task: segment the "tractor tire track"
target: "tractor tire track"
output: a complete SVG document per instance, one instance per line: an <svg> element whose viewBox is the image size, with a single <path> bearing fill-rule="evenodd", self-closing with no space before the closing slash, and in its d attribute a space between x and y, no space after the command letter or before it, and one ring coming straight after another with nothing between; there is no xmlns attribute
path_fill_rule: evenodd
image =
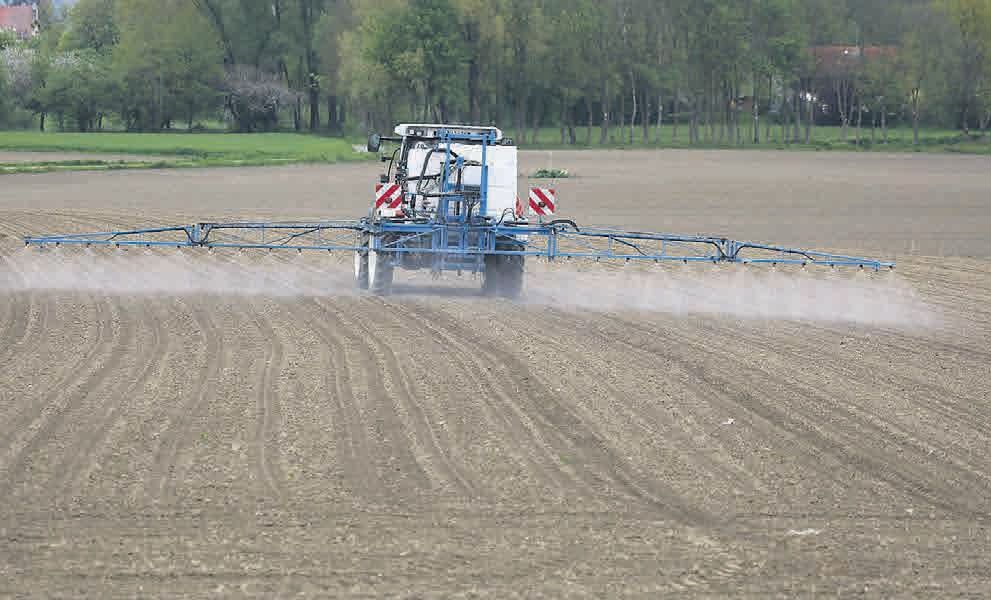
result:
<svg viewBox="0 0 991 600"><path fill-rule="evenodd" d="M656 369L658 364L663 365L665 379L685 390L687 398L695 399L718 410L722 414L739 414L739 404L735 398L741 395L749 396L749 392L737 386L730 386L711 381L695 372L680 367L680 363L669 361L667 356L660 355L628 341L629 336L615 333L607 333L589 321L582 333L597 340L600 344L621 347L632 357L638 357L648 369ZM762 439L774 440L780 438L783 432L774 420L750 421L750 426L759 433ZM815 469L821 465L815 457L808 453L791 453L793 460L801 461L807 469ZM840 485L846 483L843 475L826 469L819 477ZM749 456L745 455L740 457L749 472L759 472L759 464L751 464ZM567 318L567 315L553 309L546 312L550 318ZM789 434L788 440L793 444L801 444L800 438ZM666 339L667 331L661 334L653 334L660 340ZM603 315L596 315L596 319L604 319ZM641 331L643 327L637 327L636 331Z"/></svg>
<svg viewBox="0 0 991 600"><path fill-rule="evenodd" d="M38 319L35 315L48 304L42 301L42 308L38 309L39 295L36 291L10 291L0 290L6 298L4 302L7 308L7 315L2 330L5 342L0 350L0 365L5 365L12 356L25 353L24 344L31 334ZM4 256L4 260L15 277L20 278L23 274L10 257Z"/></svg>
<svg viewBox="0 0 991 600"><path fill-rule="evenodd" d="M181 466L177 464L180 452L187 444L188 429L193 418L214 394L221 367L224 363L224 334L209 310L203 307L204 299L194 298L186 302L202 343L203 348L201 374L184 404L173 409L167 417L167 422L159 436L158 447L154 454L155 459L148 481L148 490L158 503L168 505L176 500L176 488L182 480Z"/></svg>
<svg viewBox="0 0 991 600"><path fill-rule="evenodd" d="M170 354L174 348L174 339L166 328L167 318L160 301L155 300L140 312L142 320L151 337L151 343L138 343L138 353L135 359L135 376L126 378L127 383L118 399L109 401L96 418L96 427L79 440L78 446L68 453L68 459L56 467L53 488L57 497L70 497L74 491L80 491L80 482L89 477L100 465L105 454L111 450L114 437L123 426L121 415L132 412L133 407L147 404L142 399L146 385L157 375L161 373Z"/></svg>
<svg viewBox="0 0 991 600"><path fill-rule="evenodd" d="M946 390L924 381L903 377L894 369L887 367L884 376L896 382L904 389L913 389L911 400L923 410L935 413L934 423L956 423L958 428L968 427L974 433L965 437L973 439L983 437L988 442L987 428L981 427L981 421L986 420L986 413L966 409L967 402L952 405L945 402ZM933 446L925 444L917 432L910 432L882 414L876 414L848 403L843 403L843 411L853 420L859 421L874 429L877 435L889 440L896 439L899 444L899 456L904 462L906 451L913 455L907 465L922 465L929 459ZM973 452L967 452L972 462L964 461L962 457L941 452L940 457L944 461L939 470L956 472L958 483L968 481L978 488L972 493L980 497L991 484L991 474L979 467L987 463L987 454L975 456ZM819 372L831 373L842 380L857 382L869 389L875 385L881 365L865 366L862 372L854 365L846 365L844 361L838 359L819 366ZM781 345L782 351L780 355L800 364L803 356L809 355L801 346L788 341ZM815 380L807 381L806 370L799 369L791 379L812 393L818 392ZM745 342L753 336L740 335L739 339ZM981 406L979 398L974 398L974 406ZM977 444L985 449L987 444Z"/></svg>
<svg viewBox="0 0 991 600"><path fill-rule="evenodd" d="M64 369L65 373L54 378L54 382L44 387L37 395L41 397L40 401L29 403L22 413L5 419L5 426L10 434L7 438L10 442L5 450L14 453L30 434L27 429L30 424L40 418L46 411L47 405L44 398L54 392L65 389L69 385L85 377L77 373L101 354L108 342L107 337L108 322L113 320L109 318L106 303L99 302L94 305L95 318L86 320L92 322L95 329L95 339L87 352L75 354L75 360ZM44 348L42 340L36 338L36 346ZM2 461L0 465L5 465L8 461Z"/></svg>
<svg viewBox="0 0 991 600"><path fill-rule="evenodd" d="M74 405L85 400L92 391L98 390L103 383L117 368L122 359L129 351L129 345L135 335L134 322L126 315L122 315L121 307L106 297L97 298L98 340L84 358L76 363L68 374L40 395L41 401L37 403L36 410L30 415L21 415L21 420L11 428L24 434L9 448L10 458L5 462L6 470L4 481L11 484L18 475L28 469L28 461L37 454L42 444L49 441L68 413L72 412ZM94 369L86 368L102 358Z"/></svg>
<svg viewBox="0 0 991 600"><path fill-rule="evenodd" d="M841 380L851 382L868 389L874 388L879 372L903 389L914 390L913 399L926 410L934 412L940 417L939 422L956 422L962 426L973 427L976 436L987 430L979 425L988 417L980 410L966 410L966 403L951 406L943 399L947 390L932 384L927 380L905 377L898 372L899 366L893 367L880 363L868 354L862 359L863 365L848 362L841 359L820 361L813 366L817 375L826 372ZM845 412L854 418L873 425L879 433L886 432L886 436L898 438L903 446L911 446L918 460L924 460L928 451L917 437L895 424L892 420L860 410L855 410L849 403L845 405ZM811 356L818 356L814 349L793 340L803 339L801 335L787 335L781 340L775 339L773 360L787 359L786 364L801 365L809 361ZM748 334L736 328L721 328L705 334L724 338L728 337L747 347L759 347L767 343L765 338ZM816 381L804 382L811 369L793 369L795 374L791 379L810 390L816 391ZM973 476L988 479L988 474L977 471L973 465L957 465ZM831 330L809 327L821 334L815 338L820 339ZM981 403L975 398L974 406L979 407Z"/></svg>
<svg viewBox="0 0 991 600"><path fill-rule="evenodd" d="M602 354L586 353L576 350L583 342L574 335L585 326L578 317L559 314L555 311L543 311L540 318L544 326L533 332L517 314L504 317L513 330L528 331L528 337L539 341L541 345L555 350L554 355L571 364L584 364L579 373L598 386L608 390L609 410L621 413L629 424L650 439L658 441L664 440L666 447L675 452L694 447L697 443L688 431L704 432L711 431L716 424L706 426L689 412L679 411L677 419L678 427L667 428L662 432L645 417L652 415L662 420L664 415L656 414L653 407L647 406L642 413L630 406L630 394L609 383L609 378L619 373L632 378L643 372L658 371L658 360L625 350L621 353L622 360L610 364L610 370L603 369L601 360L588 361L586 357L593 356L600 358ZM714 436L707 436L707 447L718 446L720 456L717 460L710 451L692 453L691 458L699 467L701 471L717 480L732 483L738 490L753 491L760 488L760 483L753 471L744 464L738 466L731 453ZM690 397L706 398L714 391L690 383L678 382ZM616 345L607 340L600 339L599 353Z"/></svg>
<svg viewBox="0 0 991 600"><path fill-rule="evenodd" d="M389 376L389 368L384 357L384 351L379 340L367 340L359 335L354 324L339 307L331 303L317 301L336 322L338 329L343 332L347 348L354 350L361 358L355 362L362 366L370 409L374 414L373 428L392 454L385 458L391 472L388 476L381 475L383 482L395 485L402 497L413 498L433 489L428 466L426 468L411 447L413 442L402 422L392 392L386 387L384 378ZM395 394L410 394L409 390L400 388L405 382L401 379L392 383L396 387ZM398 478L395 472L403 473ZM362 394L354 394L360 398Z"/></svg>
<svg viewBox="0 0 991 600"><path fill-rule="evenodd" d="M568 453L581 457L581 469L575 469L574 475L589 488L594 490L604 485L654 509L690 522L703 522L708 518L694 508L684 505L681 497L669 490L660 491L649 489L658 485L644 485L637 473L633 472L609 445L605 435L564 402L517 356L504 347L503 342L490 338L485 341L466 341L468 354L487 358L483 362L491 366L497 364L499 370L505 369L506 377L512 379L513 374L529 373L528 385L534 388L519 397L533 400L530 406L519 405L517 411L535 416L534 424L559 454ZM437 322L449 333L449 339L478 340L478 332L470 329L463 322L433 308L425 308L422 322Z"/></svg>
<svg viewBox="0 0 991 600"><path fill-rule="evenodd" d="M368 427L358 409L352 386L353 375L348 361L345 345L336 328L329 327L326 323L326 311L316 302L308 298L304 303L305 315L302 320L304 326L314 333L328 350L327 357L329 363L324 370L324 381L328 395L334 405L332 424L334 435L348 450L347 457L342 456L339 465L344 472L345 478L358 500L381 501L385 496L385 491L370 458L375 450L367 435Z"/></svg>
<svg viewBox="0 0 991 600"><path fill-rule="evenodd" d="M913 361L911 370L918 371L918 375L907 376L901 372L903 366L899 360L894 366L887 360L881 360L873 353L866 353L854 363L838 360L824 362L815 366L821 371L825 371L843 379L873 385L881 372L887 380L902 389L913 390L913 398L920 401L925 400L924 408L952 421L974 429L977 434L991 429L991 416L987 410L981 410L983 403L976 397L969 402L953 402L947 400L947 389L932 383L940 374L924 365ZM799 364L806 362L815 355L815 349L794 341L797 337L785 335L783 340L775 342L776 353L785 356ZM894 350L900 350L910 356L916 353L908 346L890 342L888 338L905 339L902 335L884 332L884 345ZM817 338L827 335L836 335L835 331L808 325L809 329L820 334ZM756 342L755 337L734 332L735 339ZM944 348L944 352L960 352L960 350L947 350L938 343L926 343L929 348ZM984 364L991 365L991 354L987 354L990 362ZM967 360L967 356L960 356L962 360ZM891 356L890 350L886 355Z"/></svg>
<svg viewBox="0 0 991 600"><path fill-rule="evenodd" d="M256 401L257 416L254 436L255 440L256 464L259 477L265 488L280 502L286 498L285 483L286 479L279 464L279 432L282 426L275 426L276 421L281 424L278 380L285 367L285 351L284 346L272 323L272 319L266 313L264 317L257 316L266 312L265 307L252 302L247 308L255 314L253 321L261 336L261 342L264 346L263 363L258 384L255 388L257 396Z"/></svg>
<svg viewBox="0 0 991 600"><path fill-rule="evenodd" d="M571 406L558 398L538 374L530 374L536 390L523 396L532 400L533 414L539 415L546 431L557 434L562 443L572 446L574 451L583 457L583 465L595 473L594 478L611 482L613 487L647 506L684 522L700 524L708 522L711 518L695 507L689 506L681 495L657 482L645 482L627 464L608 443L608 438ZM489 339L486 344L476 343L474 348L497 364L507 368L510 373L523 373L529 371L527 365L502 342L496 339ZM461 320L444 315L446 325L470 338L472 332Z"/></svg>
<svg viewBox="0 0 991 600"><path fill-rule="evenodd" d="M384 357L384 363L389 379L396 385L397 397L414 442L413 448L417 455L423 457L424 467L443 488L452 488L460 496L468 498L478 496L469 478L461 469L445 449L452 445L441 441L441 436L432 425L428 414L422 403L415 399L421 395L414 387L413 381L416 377L409 372L405 362L401 361L392 349L393 345L373 331L373 326L359 322L360 314L356 314L351 323L364 334L374 347L381 349ZM394 320L390 315L389 310L384 310L381 316Z"/></svg>
<svg viewBox="0 0 991 600"><path fill-rule="evenodd" d="M0 365L5 369L9 368L20 357L29 356L34 348L44 346L39 334L44 331L44 326L48 318L47 314L49 303L43 300L39 302L39 294L35 292L20 292L4 295L2 302L8 306L8 315L3 330L4 350L0 355Z"/></svg>
<svg viewBox="0 0 991 600"><path fill-rule="evenodd" d="M863 442L872 439L891 439L890 432L850 411L848 407L839 403L815 389L789 378L761 370L761 378L791 391L807 405L815 407L830 406L830 418L813 426L796 410L788 411L776 408L748 394L743 394L745 402L726 397L741 409L754 413L770 424L776 424L816 450L811 455L824 454L860 472L877 478L898 490L950 513L980 516L983 512L968 504L961 504L956 496L947 496L929 474L916 468L911 462L877 450ZM698 340L678 335L670 330L661 331L653 330L643 349L717 387L732 389L734 384L686 356L720 356L725 360L740 360L738 356L710 344L700 344ZM677 355L657 345L656 340L675 337L679 347L695 351ZM733 336L733 332L721 331L722 336Z"/></svg>
<svg viewBox="0 0 991 600"><path fill-rule="evenodd" d="M598 492L579 479L564 463L545 437L545 433L539 429L511 398L520 391L510 388L512 378L492 376L488 371L493 366L479 358L473 348L443 328L431 325L420 315L413 314L404 306L390 305L388 310L394 310L409 317L403 321L407 326L414 326L420 329L425 337L443 340L445 347L456 350L450 357L461 366L461 371L475 375L480 382L470 378L473 383L485 383L477 386L475 397L480 399L488 421L500 429L503 437L511 438L512 444L508 449L514 456L518 465L525 465L538 482L552 490L577 494L586 499L599 500Z"/></svg>

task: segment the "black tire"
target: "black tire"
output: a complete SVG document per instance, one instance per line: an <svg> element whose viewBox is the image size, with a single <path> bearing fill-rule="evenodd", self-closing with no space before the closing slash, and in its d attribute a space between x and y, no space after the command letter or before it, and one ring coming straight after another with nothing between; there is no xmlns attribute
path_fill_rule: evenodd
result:
<svg viewBox="0 0 991 600"><path fill-rule="evenodd" d="M517 299L522 295L524 279L524 256L507 255L503 257L501 289L497 293L504 298Z"/></svg>
<svg viewBox="0 0 991 600"><path fill-rule="evenodd" d="M501 288L501 280L502 256L498 255L486 255L484 258L484 265L482 288L483 293L487 296L493 296L497 295L497 290Z"/></svg>
<svg viewBox="0 0 991 600"><path fill-rule="evenodd" d="M394 267L392 263L392 253L370 250L368 252L368 261L369 265L368 270L369 288L372 293L380 295L385 295L391 292L393 279Z"/></svg>
<svg viewBox="0 0 991 600"><path fill-rule="evenodd" d="M524 275L524 257L515 255L485 255L485 269L483 275L483 294L512 299L518 298L522 295ZM507 244L498 244L497 250L513 250L518 246Z"/></svg>
<svg viewBox="0 0 991 600"><path fill-rule="evenodd" d="M355 253L355 284L357 289L366 291L369 287L369 275L368 250L357 250ZM368 243L367 236L359 236L359 246L367 247Z"/></svg>

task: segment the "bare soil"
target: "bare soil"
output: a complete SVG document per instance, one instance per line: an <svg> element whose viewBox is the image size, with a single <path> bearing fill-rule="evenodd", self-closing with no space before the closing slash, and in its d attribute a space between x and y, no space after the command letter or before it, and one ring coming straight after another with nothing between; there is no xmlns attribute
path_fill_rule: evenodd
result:
<svg viewBox="0 0 991 600"><path fill-rule="evenodd" d="M761 282L793 281L774 298L760 297L716 267L530 265L528 300L516 303L478 297L476 281L399 276L399 294L380 299L348 289L348 257L123 252L44 253L22 248L21 235L219 218L358 217L366 212L379 165L15 175L0 184L0 596L85 597L151 596L568 597L750 596L982 597L991 592L987 559L991 544L991 158L981 157L745 152L658 151L526 153L525 172L551 164L577 176L557 183L565 214L583 223L733 236L897 259L895 273L847 274L784 270ZM656 300L631 304L620 289L632 280ZM171 259L188 277L154 266Z"/></svg>

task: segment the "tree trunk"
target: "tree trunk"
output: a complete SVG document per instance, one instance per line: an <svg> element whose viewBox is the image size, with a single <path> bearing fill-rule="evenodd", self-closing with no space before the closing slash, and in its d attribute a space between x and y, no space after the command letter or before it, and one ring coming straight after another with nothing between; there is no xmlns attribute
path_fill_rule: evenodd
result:
<svg viewBox="0 0 991 600"><path fill-rule="evenodd" d="M39 131L43 132L45 131L45 127L46 113L43 111L39 113Z"/></svg>
<svg viewBox="0 0 991 600"><path fill-rule="evenodd" d="M542 121L544 109L542 108L534 107L531 113L531 130L530 141L531 145L536 145L538 140L540 126Z"/></svg>
<svg viewBox="0 0 991 600"><path fill-rule="evenodd" d="M705 99L705 111L704 115L705 125L704 130L705 142L710 143L714 142L716 133L713 112L713 105L714 91L710 85L709 95Z"/></svg>
<svg viewBox="0 0 991 600"><path fill-rule="evenodd" d="M655 137L654 142L660 145L661 141L661 135L664 107L663 98L660 92L658 93L657 100L657 113Z"/></svg>
<svg viewBox="0 0 991 600"><path fill-rule="evenodd" d="M845 142L847 140L849 120L849 100L848 96L849 90L845 80L841 78L834 79L834 90L837 101L837 109L840 114L841 122L841 140Z"/></svg>
<svg viewBox="0 0 991 600"><path fill-rule="evenodd" d="M574 119L574 103L573 105L566 107L565 116L570 145L576 145L576 135Z"/></svg>
<svg viewBox="0 0 991 600"><path fill-rule="evenodd" d="M521 144L526 144L526 97L519 93L516 103L516 134L517 142Z"/></svg>
<svg viewBox="0 0 991 600"><path fill-rule="evenodd" d="M329 131L336 131L338 123L337 118L337 99L336 95L328 94L327 97L327 109L328 117L327 126Z"/></svg>
<svg viewBox="0 0 991 600"><path fill-rule="evenodd" d="M753 130L752 142L756 145L760 144L759 96L758 76L754 72L753 79L752 118Z"/></svg>
<svg viewBox="0 0 991 600"><path fill-rule="evenodd" d="M920 88L917 87L912 90L911 95L912 116L913 126L913 145L918 146L919 144L920 108L921 92Z"/></svg>
<svg viewBox="0 0 991 600"><path fill-rule="evenodd" d="M779 112L780 138L780 143L786 143L787 137L788 122L790 118L789 111L790 113L790 101L782 89L782 95L781 108Z"/></svg>
<svg viewBox="0 0 991 600"><path fill-rule="evenodd" d="M634 131L638 108L638 100L635 82L631 74L631 94L632 108L629 126L629 130L628 141L631 146L634 142Z"/></svg>
<svg viewBox="0 0 991 600"><path fill-rule="evenodd" d="M863 108L858 97L855 102L857 110L857 121L855 139L855 143L859 148L861 138L862 124Z"/></svg>
<svg viewBox="0 0 991 600"><path fill-rule="evenodd" d="M733 98L732 110L731 114L734 140L734 144L739 145L742 143L740 117L741 107L739 101L739 87L734 86L731 95Z"/></svg>
<svg viewBox="0 0 991 600"><path fill-rule="evenodd" d="M470 112L470 122L474 125L481 125L481 103L480 94L481 70L477 51L473 53L468 65L468 89ZM469 43L474 42L478 35L477 30L477 23L469 23L466 27L466 36Z"/></svg>
<svg viewBox="0 0 991 600"><path fill-rule="evenodd" d="M641 120L642 138L642 142L644 145L648 145L650 141L650 107L648 94L645 92L642 97L643 109Z"/></svg>
<svg viewBox="0 0 991 600"><path fill-rule="evenodd" d="M672 106L673 106L672 117L673 124L672 143L676 143L678 139L679 111L680 107L679 106L680 90L675 90L675 97Z"/></svg>
<svg viewBox="0 0 991 600"><path fill-rule="evenodd" d="M620 118L618 126L618 142L622 146L625 133L626 120L625 122L626 115L625 112L625 102L626 98L625 94L620 94L620 101L619 114ZM609 142L612 142L611 137Z"/></svg>
<svg viewBox="0 0 991 600"><path fill-rule="evenodd" d="M702 109L702 100L700 96L696 96L693 100L693 107L690 124L690 129L689 133L690 137L690 143L697 144L701 141L700 130L700 116Z"/></svg>
<svg viewBox="0 0 991 600"><path fill-rule="evenodd" d="M693 97L689 115L689 120L687 124L688 128L689 144L693 145L699 143L699 131L698 133L700 101Z"/></svg>
<svg viewBox="0 0 991 600"><path fill-rule="evenodd" d="M765 142L770 143L771 139L771 130L772 124L769 113L765 120L765 134L764 138ZM773 74L768 74L768 108L770 108L773 102ZM779 112L779 119L780 117L780 110Z"/></svg>
<svg viewBox="0 0 991 600"><path fill-rule="evenodd" d="M711 101L714 104L718 103L718 110L717 110L719 122L718 129L718 140L720 144L724 143L726 135L728 116L728 101L729 95L724 84L722 94L714 94Z"/></svg>
<svg viewBox="0 0 991 600"><path fill-rule="evenodd" d="M319 85L314 73L310 75L311 80L308 91L309 99L309 108L310 112L309 119L309 128L311 132L317 131L320 126L320 114L319 91Z"/></svg>
<svg viewBox="0 0 991 600"><path fill-rule="evenodd" d="M593 111L591 103L586 95L585 100L584 98L587 114L587 124L585 142L586 147L591 145L593 125Z"/></svg>
<svg viewBox="0 0 991 600"><path fill-rule="evenodd" d="M793 100L794 106L793 135L791 140L795 143L799 143L801 140L800 134L801 128L801 122L802 104L803 100L799 84L796 83L795 88L795 92Z"/></svg>
<svg viewBox="0 0 991 600"><path fill-rule="evenodd" d="M603 114L600 130L600 139L599 143L604 146L607 143L608 139L610 120L609 107L610 109L608 82L603 83L601 103Z"/></svg>
<svg viewBox="0 0 991 600"><path fill-rule="evenodd" d="M881 116L880 114L882 131L883 142L886 144L888 143L888 134L886 118L886 105L883 101L881 104Z"/></svg>

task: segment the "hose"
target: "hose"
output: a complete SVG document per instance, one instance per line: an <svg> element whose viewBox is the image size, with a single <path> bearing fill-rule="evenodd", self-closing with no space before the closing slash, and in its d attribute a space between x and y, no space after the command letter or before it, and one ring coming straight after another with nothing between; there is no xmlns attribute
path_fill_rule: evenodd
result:
<svg viewBox="0 0 991 600"><path fill-rule="evenodd" d="M580 232L580 228L578 226L575 221L568 219L555 219L546 223L546 225L551 227L562 224L566 224L571 226L575 232Z"/></svg>

